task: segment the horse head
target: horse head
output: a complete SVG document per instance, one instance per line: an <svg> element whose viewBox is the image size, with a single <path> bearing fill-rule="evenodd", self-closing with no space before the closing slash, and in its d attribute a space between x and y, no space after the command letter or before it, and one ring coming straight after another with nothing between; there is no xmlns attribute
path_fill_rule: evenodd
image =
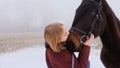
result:
<svg viewBox="0 0 120 68"><path fill-rule="evenodd" d="M106 18L103 11L102 10L102 1L100 0L83 0L80 6L77 8L76 12L72 26L69 31L70 33L69 37L68 38L66 43L67 43L66 47L71 51L77 51L81 49L84 42L89 39L90 34L93 33L95 36L96 37L102 34L105 28L106 24L106 19L104 18Z"/></svg>

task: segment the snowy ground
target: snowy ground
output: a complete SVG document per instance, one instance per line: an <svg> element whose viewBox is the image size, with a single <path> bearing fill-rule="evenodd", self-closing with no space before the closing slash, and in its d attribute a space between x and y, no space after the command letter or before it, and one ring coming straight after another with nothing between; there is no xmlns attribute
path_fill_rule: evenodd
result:
<svg viewBox="0 0 120 68"><path fill-rule="evenodd" d="M45 50L44 46L39 46L41 47L33 47L20 50L13 52L8 53L4 53L0 54L0 68L47 68L45 61ZM99 58L100 49L95 49L91 48L90 59L91 64L91 68L104 68L104 67L101 62Z"/></svg>

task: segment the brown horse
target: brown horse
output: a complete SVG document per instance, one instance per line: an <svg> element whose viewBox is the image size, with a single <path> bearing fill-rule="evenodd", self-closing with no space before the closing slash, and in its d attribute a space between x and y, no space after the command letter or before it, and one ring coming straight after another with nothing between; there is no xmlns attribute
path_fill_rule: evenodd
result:
<svg viewBox="0 0 120 68"><path fill-rule="evenodd" d="M101 53L101 60L106 68L120 68L120 22L116 16L115 15L111 8L109 7L108 3L104 0L83 0L80 6L77 8L74 20L72 26L70 30L70 36L68 38L66 47L71 51L73 52L75 51L82 50L83 42L85 42L88 38L89 40L89 36L92 32L95 36L95 37L100 36L103 45Z"/></svg>

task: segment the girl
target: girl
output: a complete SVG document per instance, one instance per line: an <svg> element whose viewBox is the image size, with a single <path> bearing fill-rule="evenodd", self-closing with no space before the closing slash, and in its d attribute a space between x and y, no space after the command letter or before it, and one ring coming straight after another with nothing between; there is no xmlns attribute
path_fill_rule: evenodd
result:
<svg viewBox="0 0 120 68"><path fill-rule="evenodd" d="M46 48L46 61L48 68L87 68L88 64L88 61L90 49L90 44L93 40L94 39L94 35L92 34L91 33L90 39L85 42L82 50L81 53L80 52L77 58L74 54L75 53L72 53L66 49L64 42L66 41L69 34L69 33L68 29L67 31L64 25L60 23L54 23L50 24L46 26L44 32L44 36L46 43L45 42Z"/></svg>

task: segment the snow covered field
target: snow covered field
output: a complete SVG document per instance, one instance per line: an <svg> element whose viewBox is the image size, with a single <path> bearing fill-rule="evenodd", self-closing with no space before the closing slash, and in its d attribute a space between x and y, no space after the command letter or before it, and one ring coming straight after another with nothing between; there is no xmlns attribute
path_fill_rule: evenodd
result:
<svg viewBox="0 0 120 68"><path fill-rule="evenodd" d="M39 46L35 47L31 47L27 48L12 52L8 53L4 53L0 54L0 68L47 68L45 60L45 50L44 46ZM99 57L100 51L100 49L97 49L91 48L90 59L89 57L91 65L90 67L93 68L104 68L104 67L101 62Z"/></svg>
<svg viewBox="0 0 120 68"><path fill-rule="evenodd" d="M47 68L45 61L45 50L44 46L41 45L41 42L45 41L41 38L42 34L38 33L34 33L34 32L38 31L36 32L42 31L45 25L54 22L59 22L64 23L65 26L70 27L74 18L74 13L77 7L78 7L82 0L1 0L0 3L1 6L0 7L1 12L0 13L0 68ZM104 68L100 60L100 49L101 45L100 40L96 40L92 46L89 59L91 64L91 68ZM118 18L120 18L120 14L119 7L120 0L107 0L109 4L115 13ZM35 46L35 47L32 46L36 45ZM6 34L3 33L8 33ZM31 33L32 31L33 33ZM68 10L65 10L66 9ZM26 33L27 32L29 33ZM37 45L38 44L40 45Z"/></svg>

